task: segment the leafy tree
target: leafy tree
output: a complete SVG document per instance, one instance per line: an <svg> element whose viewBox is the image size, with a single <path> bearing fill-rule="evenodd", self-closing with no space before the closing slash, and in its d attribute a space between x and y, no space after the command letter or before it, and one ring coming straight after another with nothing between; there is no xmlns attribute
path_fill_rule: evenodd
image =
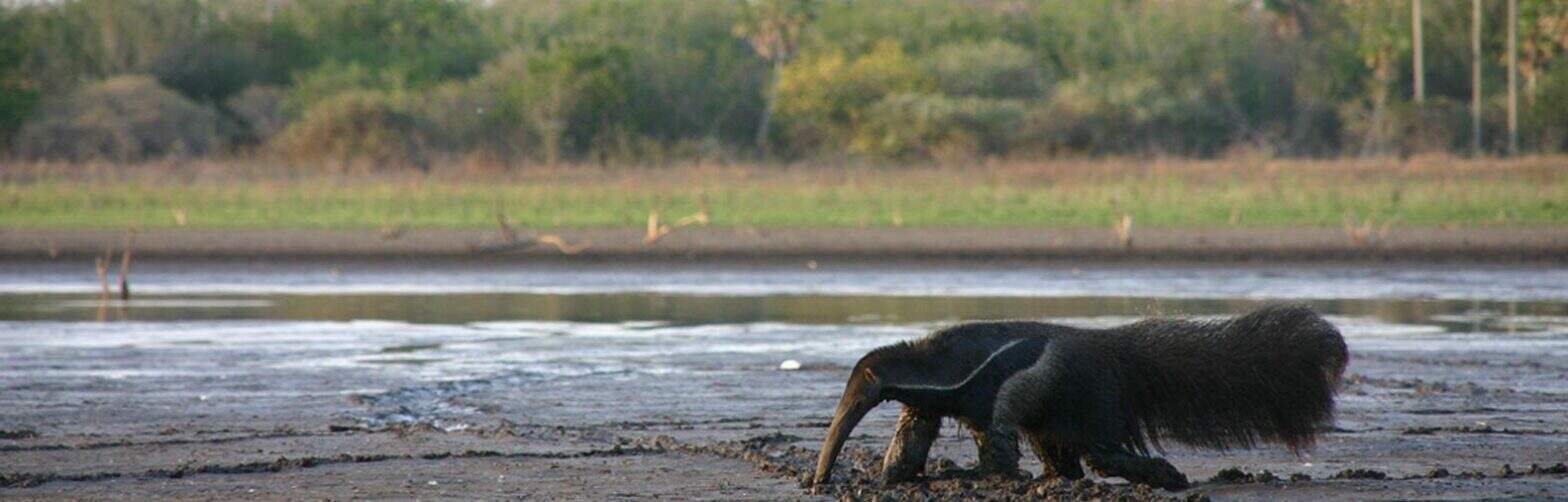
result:
<svg viewBox="0 0 1568 502"><path fill-rule="evenodd" d="M39 94L35 86L24 74L22 60L25 49L17 21L7 12L0 11L0 148L7 146L11 137L34 108Z"/></svg>
<svg viewBox="0 0 1568 502"><path fill-rule="evenodd" d="M1021 46L995 39L984 42L961 42L939 46L925 60L939 88L949 95L1029 99L1041 97L1046 87L1045 77L1033 54Z"/></svg>
<svg viewBox="0 0 1568 502"><path fill-rule="evenodd" d="M289 5L281 21L299 32L317 51L321 60L355 63L378 69L394 69L407 75L411 83L418 85L432 84L447 78L472 76L496 52L476 19L477 13L468 3L456 0L297 0Z"/></svg>
<svg viewBox="0 0 1568 502"><path fill-rule="evenodd" d="M1352 30L1357 55L1370 73L1371 79L1368 89L1369 116L1362 119L1367 125L1358 132L1363 141L1360 148L1363 154L1385 149L1392 139L1394 125L1390 119L1388 110L1392 85L1395 81L1396 54L1407 52L1410 48L1408 30L1408 6L1383 2L1362 2L1354 0L1342 0L1341 5Z"/></svg>
<svg viewBox="0 0 1568 502"><path fill-rule="evenodd" d="M768 87L766 104L763 109L757 129L756 146L766 152L770 133L770 125L778 93L777 88L781 70L796 53L805 26L813 19L815 6L813 0L750 0L744 16L735 28L735 33L748 40L758 55L773 65L773 81Z"/></svg>
<svg viewBox="0 0 1568 502"><path fill-rule="evenodd" d="M1556 58L1568 50L1568 3L1554 0L1525 0L1519 4L1520 10L1519 31L1519 71L1524 83L1524 93L1527 101L1534 102L1541 75L1548 70L1547 66Z"/></svg>
<svg viewBox="0 0 1568 502"><path fill-rule="evenodd" d="M260 22L249 19L238 19L213 27L197 37L164 50L149 66L149 72L157 77L161 83L199 101L219 103L252 84L285 84L295 71L316 65L316 55L301 36L286 25Z"/></svg>
<svg viewBox="0 0 1568 502"><path fill-rule="evenodd" d="M851 59L840 53L829 53L803 58L783 68L776 87L778 112L786 130L786 136L797 148L807 150L872 150L863 146L852 146L852 141L870 108L888 96L899 93L918 93L933 90L931 80L918 64L894 41L888 40L880 44L868 54Z"/></svg>

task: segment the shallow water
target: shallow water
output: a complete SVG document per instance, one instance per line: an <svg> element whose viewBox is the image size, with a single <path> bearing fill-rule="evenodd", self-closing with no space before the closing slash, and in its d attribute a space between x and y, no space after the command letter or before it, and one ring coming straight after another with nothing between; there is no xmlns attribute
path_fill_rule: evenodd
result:
<svg viewBox="0 0 1568 502"><path fill-rule="evenodd" d="M92 271L61 264L17 265L0 272L0 381L88 378L128 379L221 373L240 354L246 365L296 372L356 370L374 382L378 376L431 382L484 379L502 374L521 382L599 375L637 376L774 372L784 360L797 360L810 369L844 368L872 347L919 336L942 324L970 319L1025 318L1104 327L1151 315L1220 316L1242 312L1270 301L1306 301L1340 325L1353 349L1392 352L1454 351L1568 357L1568 269L1512 268L1325 266L1175 267L896 267L605 266L591 267L376 263L267 265L215 263L150 263L137 266L132 302L100 302ZM1539 382L1558 389L1563 382Z"/></svg>

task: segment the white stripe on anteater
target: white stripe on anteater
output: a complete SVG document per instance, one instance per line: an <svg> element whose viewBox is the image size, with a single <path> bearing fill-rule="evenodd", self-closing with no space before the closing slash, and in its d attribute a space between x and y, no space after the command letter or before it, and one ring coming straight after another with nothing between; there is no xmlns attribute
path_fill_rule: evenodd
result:
<svg viewBox="0 0 1568 502"><path fill-rule="evenodd" d="M990 363L1008 349L1027 340L1024 339L1018 339L1005 344L992 353L967 376L961 381L955 384L945 386L931 385L899 384L889 384L889 387L904 389L937 390L955 390L962 387L978 376Z"/></svg>

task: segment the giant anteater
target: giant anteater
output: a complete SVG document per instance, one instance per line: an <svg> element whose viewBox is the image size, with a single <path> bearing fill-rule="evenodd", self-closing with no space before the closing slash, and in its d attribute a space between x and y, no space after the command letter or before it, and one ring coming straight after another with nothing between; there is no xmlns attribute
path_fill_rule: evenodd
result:
<svg viewBox="0 0 1568 502"><path fill-rule="evenodd" d="M921 474L943 417L953 417L972 430L979 449L980 473L1017 475L1019 434L1029 443L1048 474L1074 479L1084 476L1080 459L1098 474L1175 490L1187 487L1187 479L1167 461L1147 455L1165 439L1210 449L1247 448L1259 442L1278 442L1295 452L1311 446L1320 428L1332 421L1335 392L1348 359L1346 344L1336 328L1304 306L1270 306L1239 317L1213 322L1153 319L1108 329L1088 329L1036 322L974 322L942 329L920 339L874 349L855 365L824 441L813 483L828 482L838 453L852 430L871 408L890 399L905 404L883 464L882 475L886 482L912 480Z"/></svg>

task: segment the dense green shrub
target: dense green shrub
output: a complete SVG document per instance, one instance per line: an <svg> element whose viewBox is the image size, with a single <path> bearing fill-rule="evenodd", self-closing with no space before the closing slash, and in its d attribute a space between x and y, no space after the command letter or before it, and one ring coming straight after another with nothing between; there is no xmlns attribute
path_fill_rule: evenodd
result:
<svg viewBox="0 0 1568 502"><path fill-rule="evenodd" d="M1002 40L991 40L981 43L963 42L941 46L925 59L938 88L947 94L955 96L974 96L994 98L1032 99L1041 97L1047 83L1041 67L1035 60L1033 54L1023 47Z"/></svg>
<svg viewBox="0 0 1568 502"><path fill-rule="evenodd" d="M320 102L342 93L366 90L394 92L406 89L408 80L402 72L394 68L376 68L358 63L344 63L336 61L329 61L314 68L296 73L283 102L286 112L297 117Z"/></svg>
<svg viewBox="0 0 1568 502"><path fill-rule="evenodd" d="M870 108L851 145L852 151L876 157L901 159L928 158L943 160L966 160L982 155L1006 153L1012 147L1025 112L1023 102L1019 100L970 97L951 97L940 94L899 93L884 98Z"/></svg>
<svg viewBox="0 0 1568 502"><path fill-rule="evenodd" d="M777 84L776 112L783 136L801 152L849 150L868 108L891 94L930 91L932 86L929 76L895 41L885 41L870 52L852 59L839 52L816 55L800 59L784 68Z"/></svg>
<svg viewBox="0 0 1568 502"><path fill-rule="evenodd" d="M349 91L337 94L316 103L306 111L302 118L292 123L272 140L271 145L276 152L297 161L321 161L338 170L367 170L425 167L428 161L427 136L423 126L396 98L385 92L371 91Z"/></svg>
<svg viewBox="0 0 1568 502"><path fill-rule="evenodd" d="M413 83L423 85L454 77L466 77L475 73L497 52L480 25L480 13L467 2L452 0L294 0L279 21L298 31L311 45L321 60L354 63L382 71L391 70L407 76Z"/></svg>
<svg viewBox="0 0 1568 502"><path fill-rule="evenodd" d="M1535 132L1528 147L1545 152L1561 152L1568 151L1568 61L1561 61L1542 77L1534 92L1522 101L1521 126L1525 130Z"/></svg>
<svg viewBox="0 0 1568 502"><path fill-rule="evenodd" d="M224 107L238 121L241 131L234 140L237 144L252 145L264 143L288 126L289 116L285 113L284 104L285 94L283 90L275 86L258 85L249 87L224 101Z"/></svg>
<svg viewBox="0 0 1568 502"><path fill-rule="evenodd" d="M219 103L252 84L286 84L295 70L315 65L315 57L299 34L282 24L269 24L251 21L234 21L209 30L197 37L165 49L150 65L149 70L163 84L199 101Z"/></svg>
<svg viewBox="0 0 1568 502"><path fill-rule="evenodd" d="M1364 104L1347 106L1342 112L1345 148L1356 148L1355 153L1363 155L1409 155L1450 151L1462 151L1471 148L1471 120L1468 104L1439 97L1428 100L1424 105L1401 102L1380 111Z"/></svg>
<svg viewBox="0 0 1568 502"><path fill-rule="evenodd" d="M50 98L20 132L17 143L19 152L23 157L78 160L105 158L123 161L170 155L201 155L217 149L218 119L216 112L158 84L153 78L145 76L122 76L86 86L69 94Z"/></svg>
<svg viewBox="0 0 1568 502"><path fill-rule="evenodd" d="M22 58L26 48L17 23L13 18L0 13L0 153L9 145L12 136L32 111L38 99L38 92L24 74L22 66Z"/></svg>

